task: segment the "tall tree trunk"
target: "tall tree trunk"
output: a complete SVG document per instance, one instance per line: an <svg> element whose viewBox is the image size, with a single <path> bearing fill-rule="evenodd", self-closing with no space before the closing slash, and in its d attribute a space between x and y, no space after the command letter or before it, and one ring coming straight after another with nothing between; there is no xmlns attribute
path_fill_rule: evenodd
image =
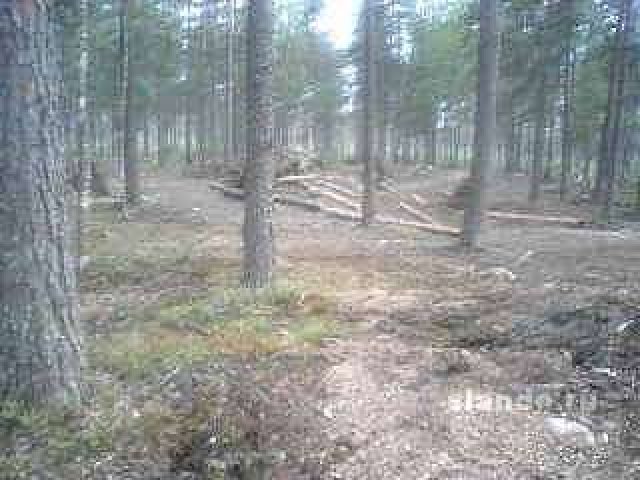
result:
<svg viewBox="0 0 640 480"><path fill-rule="evenodd" d="M185 153L185 162L188 166L192 165L192 142L193 138L192 125L191 97L191 96L188 92L185 99L184 131Z"/></svg>
<svg viewBox="0 0 640 480"><path fill-rule="evenodd" d="M513 117L513 112L509 111L509 116L506 136L506 140L504 148L505 162L505 171L508 173L514 173L516 170L516 158L515 154L516 144L516 131L515 120Z"/></svg>
<svg viewBox="0 0 640 480"><path fill-rule="evenodd" d="M184 130L185 152L185 162L187 166L191 166L193 162L192 153L192 143L193 137L192 118L193 112L192 104L194 89L192 74L193 68L195 63L193 57L196 49L195 44L192 25L192 12L193 0L187 0L187 11L186 32L185 36L187 45L185 53L185 63L186 68L185 79L186 89L184 101Z"/></svg>
<svg viewBox="0 0 640 480"><path fill-rule="evenodd" d="M473 159L471 167L470 189L465 210L462 234L462 244L467 247L474 247L477 243L484 208L486 184L495 148L496 138L497 69L498 45L499 41L497 21L497 0L480 0L480 17L479 62L477 101L477 108L475 116L474 147Z"/></svg>
<svg viewBox="0 0 640 480"><path fill-rule="evenodd" d="M151 155L150 135L149 114L148 112L142 112L143 120L143 159L148 161Z"/></svg>
<svg viewBox="0 0 640 480"><path fill-rule="evenodd" d="M77 192L76 233L76 243L78 259L82 255L83 229L89 207L91 184L91 162L89 152L89 119L88 115L89 65L89 7L88 0L79 0L78 4L79 14L79 29L78 42L80 58L78 64L78 94L76 116L76 126L78 143L77 158L79 181Z"/></svg>
<svg viewBox="0 0 640 480"><path fill-rule="evenodd" d="M533 107L535 112L534 125L534 134L530 181L529 202L534 203L539 200L541 183L543 174L545 133L546 121L548 67L547 63L548 57L546 49L547 47L545 39L545 23L548 12L545 12L545 17L537 27L536 37L537 41L535 46L537 58L537 81L536 92L534 98L535 103Z"/></svg>
<svg viewBox="0 0 640 480"><path fill-rule="evenodd" d="M520 121L516 127L516 142L514 148L514 172L519 171L517 172L522 172L522 162L523 146L524 138L523 140L524 130L523 125Z"/></svg>
<svg viewBox="0 0 640 480"><path fill-rule="evenodd" d="M564 65L562 79L562 134L561 157L561 174L560 195L563 200L568 192L568 181L572 168L572 137L571 112L571 86L573 81L572 54L572 49L571 45L575 21L573 18L573 0L566 0L562 4L566 18L567 28L565 43L563 49Z"/></svg>
<svg viewBox="0 0 640 480"><path fill-rule="evenodd" d="M167 130L166 130L164 122L164 117L162 113L158 113L156 118L157 154L157 162L159 167L163 167L165 163L165 153L167 140L166 135Z"/></svg>
<svg viewBox="0 0 640 480"><path fill-rule="evenodd" d="M536 97L536 107L534 133L533 158L531 165L531 175L529 197L529 202L534 203L539 200L541 183L543 174L544 154L545 126L546 82L546 75L541 72L538 82Z"/></svg>
<svg viewBox="0 0 640 480"><path fill-rule="evenodd" d="M388 118L387 110L388 104L388 97L385 86L385 69L387 50L387 37L385 27L385 1L377 1L375 5L374 32L376 57L375 72L376 77L375 79L378 89L376 99L376 106L377 126L378 130L376 150L376 174L378 181L382 180L386 175L386 163L387 159L386 152L386 138Z"/></svg>
<svg viewBox="0 0 640 480"><path fill-rule="evenodd" d="M124 168L126 200L128 204L134 204L138 201L139 195L139 180L137 150L134 105L134 81L133 68L134 64L132 52L132 40L133 31L131 19L131 13L135 5L135 0L123 0L123 8L125 11L126 32L125 63L124 79L123 77L125 95L124 102Z"/></svg>
<svg viewBox="0 0 640 480"><path fill-rule="evenodd" d="M245 188L246 196L243 234L244 246L244 271L242 284L251 288L261 288L271 284L274 269L273 205L274 151L273 139L274 133L273 83L274 51L273 43L274 15L273 0L250 0L248 4L247 35L247 112L248 116L247 143L247 158L245 170Z"/></svg>
<svg viewBox="0 0 640 480"><path fill-rule="evenodd" d="M65 195L65 168L59 105L60 74L51 10L53 1L4 2L0 10L0 128L0 202L0 288L0 399L22 401L30 404L62 402L68 404L80 403L83 390L81 380L81 344L76 323L77 318L74 294L75 275L71 258Z"/></svg>
<svg viewBox="0 0 640 480"><path fill-rule="evenodd" d="M375 58L374 54L375 36L375 0L366 0L364 4L365 12L364 49L364 59L362 67L361 95L362 121L361 127L360 150L362 156L363 170L362 224L366 226L374 222L375 212L375 146L375 111L373 106L376 98L375 93Z"/></svg>
<svg viewBox="0 0 640 480"><path fill-rule="evenodd" d="M225 136L224 151L225 161L229 166L233 163L235 139L235 134L234 93L235 92L234 77L234 47L235 25L235 0L227 0L228 4L226 42L226 56L225 71L226 75L225 90Z"/></svg>
<svg viewBox="0 0 640 480"><path fill-rule="evenodd" d="M431 130L431 139L430 144L431 146L430 163L432 166L436 166L437 162L437 127L434 125Z"/></svg>
<svg viewBox="0 0 640 480"><path fill-rule="evenodd" d="M623 0L621 6L611 62L610 75L610 93L607 112L608 127L603 148L606 155L605 166L604 192L602 218L603 222L610 222L615 194L615 183L617 175L617 167L618 153L620 149L620 134L624 103L624 93L626 77L626 59L625 50L628 43L627 35L630 30L631 6L631 0Z"/></svg>
<svg viewBox="0 0 640 480"><path fill-rule="evenodd" d="M107 196L111 193L106 162L106 157L102 148L102 140L104 137L104 130L97 127L102 125L102 120L98 113L96 105L97 93L97 87L96 70L97 66L96 43L97 31L96 18L96 0L89 0L88 7L88 29L89 35L88 42L90 43L88 55L88 94L87 107L89 118L89 134L91 141L91 150L92 154L88 160L90 172L90 189L92 193L101 196ZM100 151L97 150L100 143Z"/></svg>
<svg viewBox="0 0 640 480"><path fill-rule="evenodd" d="M550 180L553 175L554 145L555 113L553 106L554 104L553 97L550 103L549 118L549 130L547 138L547 158L544 170L544 180Z"/></svg>

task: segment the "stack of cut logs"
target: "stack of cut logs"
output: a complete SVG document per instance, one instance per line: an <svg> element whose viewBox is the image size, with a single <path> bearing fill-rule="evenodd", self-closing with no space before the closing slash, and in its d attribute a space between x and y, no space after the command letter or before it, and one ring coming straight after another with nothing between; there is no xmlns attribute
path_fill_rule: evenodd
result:
<svg viewBox="0 0 640 480"><path fill-rule="evenodd" d="M274 199L276 203L323 214L330 217L352 222L359 222L361 218L361 205L362 197L361 188L353 182L350 186L346 186L350 178L314 174L307 175L290 175L277 178L274 184ZM398 212L394 217L380 212L376 217L377 223L409 227L433 233L454 236L460 235L459 228L439 223L424 211L429 206L427 200L418 194L401 192L388 182L378 185L384 192L384 210ZM588 223L581 219L570 217L556 217L489 210L485 213L487 218L494 220L558 225L572 227L581 226ZM244 199L244 190L238 186L236 179L230 178L210 183L210 189L221 193L227 197L239 200Z"/></svg>
<svg viewBox="0 0 640 480"><path fill-rule="evenodd" d="M309 211L318 212L331 217L346 221L357 222L361 220L361 194L355 186L351 188L337 182L335 177L324 175L296 175L277 178L274 185L275 189L274 199L276 203L299 208ZM386 182L380 187L397 197L397 206L405 213L407 218L400 218L383 215L378 215L376 219L378 223L411 227L431 232L456 236L461 232L456 228L436 223L430 216L419 210L419 204L425 205L426 201L417 195L410 196L417 205L412 206L403 195ZM236 186L233 181L223 181L210 183L210 188L230 198L239 199L244 199L244 191Z"/></svg>

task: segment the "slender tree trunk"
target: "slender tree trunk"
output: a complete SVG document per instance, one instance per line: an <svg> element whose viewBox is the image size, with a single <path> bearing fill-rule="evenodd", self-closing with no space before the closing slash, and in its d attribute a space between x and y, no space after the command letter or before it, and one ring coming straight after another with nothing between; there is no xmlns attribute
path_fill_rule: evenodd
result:
<svg viewBox="0 0 640 480"><path fill-rule="evenodd" d="M539 200L541 183L543 172L543 163L545 131L545 115L546 93L546 75L541 72L538 82L536 97L536 116L535 120L533 153L529 199L530 203L534 203Z"/></svg>
<svg viewBox="0 0 640 480"><path fill-rule="evenodd" d="M78 94L76 116L76 127L78 143L77 160L79 179L79 183L77 191L76 232L76 243L78 259L82 255L83 229L89 209L91 182L91 162L89 152L89 119L88 115L89 67L89 7L88 0L79 0L78 4L79 10L79 34L78 43L80 56L78 64Z"/></svg>
<svg viewBox="0 0 640 480"><path fill-rule="evenodd" d="M151 156L150 136L149 113L144 111L143 116L143 150L144 154L143 156L144 160L148 160Z"/></svg>
<svg viewBox="0 0 640 480"><path fill-rule="evenodd" d="M132 52L132 41L133 29L131 23L131 13L135 5L135 0L123 0L123 9L125 9L126 21L126 42L125 55L124 90L125 94L124 105L124 168L126 199L128 204L134 204L138 201L139 195L139 180L137 150L134 105L134 79L133 70L134 64Z"/></svg>
<svg viewBox="0 0 640 480"><path fill-rule="evenodd" d="M36 2L4 2L0 10L0 89L1 95L0 124L0 205L0 288L0 399L21 401L30 404L58 403L77 404L82 400L81 365L81 344L78 332L74 291L75 277L70 252L68 213L65 203L65 168L59 105L60 75L53 21L50 16L53 2L44 0Z"/></svg>
<svg viewBox="0 0 640 480"><path fill-rule="evenodd" d="M193 110L192 106L194 82L192 76L193 67L195 63L193 57L195 49L195 41L192 29L192 8L193 0L187 0L187 12L186 31L185 35L187 46L185 53L186 77L185 79L186 89L184 101L184 130L185 152L185 162L187 166L191 166L193 162L192 153L192 143L193 137L192 120Z"/></svg>
<svg viewBox="0 0 640 480"><path fill-rule="evenodd" d="M387 41L385 29L385 3L382 1L377 1L375 7L374 30L374 34L376 45L375 79L378 90L376 98L376 110L378 132L376 150L376 174L378 181L382 180L386 175L386 163L387 159L386 152L386 136L388 119L387 110L388 100L385 85L385 69L387 46Z"/></svg>
<svg viewBox="0 0 640 480"><path fill-rule="evenodd" d="M605 139L603 150L606 154L606 174L604 184L604 202L602 216L603 222L610 222L612 214L615 191L615 185L617 174L617 167L618 153L620 149L620 134L624 103L624 93L627 69L625 50L628 43L627 35L630 30L629 22L631 15L631 0L623 0L619 17L613 54L611 59L610 92L607 116L609 127Z"/></svg>
<svg viewBox="0 0 640 480"><path fill-rule="evenodd" d="M361 94L362 122L361 126L360 151L362 156L363 170L362 224L366 226L374 222L375 214L375 147L376 143L375 134L375 115L373 106L376 98L375 86L375 58L374 54L375 36L375 0L366 0L364 5L365 13L364 48L364 60L362 68Z"/></svg>
<svg viewBox="0 0 640 480"><path fill-rule="evenodd" d="M553 177L554 143L555 115L553 107L553 100L552 98L549 114L549 130L547 138L547 158L544 171L544 180L549 180Z"/></svg>
<svg viewBox="0 0 640 480"><path fill-rule="evenodd" d="M516 130L516 143L514 147L514 172L519 171L517 172L522 172L522 161L523 139L523 124L518 122Z"/></svg>
<svg viewBox="0 0 640 480"><path fill-rule="evenodd" d="M225 93L225 112L226 116L225 125L225 139L224 148L225 162L229 165L233 163L235 139L235 134L234 93L235 92L234 79L234 47L235 25L235 0L227 0L228 4L226 42L226 64L225 68L226 72Z"/></svg>
<svg viewBox="0 0 640 480"><path fill-rule="evenodd" d="M471 169L470 190L464 216L464 221L462 233L462 244L467 247L474 247L477 243L484 208L486 184L495 148L496 137L497 69L498 46L499 42L497 20L497 0L480 0L479 72L478 77L477 109L475 114L474 155Z"/></svg>
<svg viewBox="0 0 640 480"><path fill-rule="evenodd" d="M516 140L516 132L515 121L513 117L513 112L510 112L509 117L506 137L505 148L505 171L508 173L514 173L516 170L515 146Z"/></svg>
<svg viewBox="0 0 640 480"><path fill-rule="evenodd" d="M192 123L191 100L191 95L187 93L185 100L184 132L185 150L185 162L188 166L192 165Z"/></svg>
<svg viewBox="0 0 640 480"><path fill-rule="evenodd" d="M456 167L456 168L460 167L460 161L459 163L460 155L460 145L461 127L457 126L459 127L455 127L454 134L454 163Z"/></svg>
<svg viewBox="0 0 640 480"><path fill-rule="evenodd" d="M434 126L431 131L431 158L430 163L432 166L436 166L437 160L437 127Z"/></svg>
<svg viewBox="0 0 640 480"><path fill-rule="evenodd" d="M572 136L571 113L571 102L572 66L572 60L571 37L573 34L573 0L566 0L563 4L565 7L565 15L570 18L566 20L570 28L565 41L563 56L564 56L564 66L562 80L562 134L561 157L561 174L560 195L563 200L568 192L568 180L571 174L572 166Z"/></svg>
<svg viewBox="0 0 640 480"><path fill-rule="evenodd" d="M243 234L244 246L244 272L242 282L246 287L259 288L272 284L274 265L273 211L274 145L273 141L274 129L273 84L274 51L273 42L274 16L273 0L249 0L248 7L247 34L247 108L248 118L247 141L247 158L245 172L245 188L246 196Z"/></svg>

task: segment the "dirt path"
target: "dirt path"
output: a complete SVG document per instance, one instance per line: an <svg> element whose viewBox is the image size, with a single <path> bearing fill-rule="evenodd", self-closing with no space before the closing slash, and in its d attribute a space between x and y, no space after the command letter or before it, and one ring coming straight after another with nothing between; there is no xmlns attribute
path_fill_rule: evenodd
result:
<svg viewBox="0 0 640 480"><path fill-rule="evenodd" d="M288 457L275 469L274 478L403 480L434 479L540 479L639 478L629 470L628 459L620 460L614 445L559 438L547 424L551 413L528 403L516 392L568 379L574 369L558 351L521 351L517 348L490 348L491 339L508 337L514 317L526 317L535 323L551 309L583 304L605 295L636 301L640 260L640 236L634 231L607 232L541 227L510 227L493 225L483 238L484 252L470 256L460 253L450 240L408 230L374 227L368 230L293 209L280 207L276 214L279 268L290 278L303 278L331 288L338 294L340 320L352 326L350 334L324 344L319 354L328 362L313 379L302 382L285 374L270 390L275 402L285 403L286 426L274 442L288 451ZM208 191L205 180L173 180L153 178L146 181L148 201L136 215L153 221L194 223L217 235L216 246L231 258L238 256L242 205ZM511 411L499 411L490 401L515 400Z"/></svg>

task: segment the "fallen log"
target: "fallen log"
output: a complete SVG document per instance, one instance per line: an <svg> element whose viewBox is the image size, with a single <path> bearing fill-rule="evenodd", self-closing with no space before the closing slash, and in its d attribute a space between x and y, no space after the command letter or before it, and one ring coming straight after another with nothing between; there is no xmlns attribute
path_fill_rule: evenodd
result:
<svg viewBox="0 0 640 480"><path fill-rule="evenodd" d="M358 222L362 216L357 212L353 212L323 205L317 202L312 201L289 195L277 195L274 199L276 203L301 208L313 212L320 212L332 217L343 220Z"/></svg>
<svg viewBox="0 0 640 480"><path fill-rule="evenodd" d="M304 182L302 183L308 191L316 195L325 197L343 205L350 209L357 211L360 207L360 205L355 203L349 199L343 196L331 191L322 189L308 183Z"/></svg>
<svg viewBox="0 0 640 480"><path fill-rule="evenodd" d="M244 199L245 195L243 189L234 187L229 187L221 183L217 182L212 182L209 184L209 188L214 191L217 191L221 193L225 196L233 199L240 200Z"/></svg>
<svg viewBox="0 0 640 480"><path fill-rule="evenodd" d="M378 184L378 188L384 191L398 195L401 195L401 192L392 185L387 181L383 181Z"/></svg>
<svg viewBox="0 0 640 480"><path fill-rule="evenodd" d="M282 194L274 195L274 201L279 204L301 208L313 212L319 212L331 217L356 223L361 221L361 216L359 208L355 211L349 211L323 205L318 202L305 199L291 195ZM432 223L426 223L407 221L390 217L381 216L376 218L377 222L383 224L410 227L425 231L432 233L456 236L461 233L458 228ZM239 189L225 186L219 183L214 182L209 185L210 190L218 191L228 197L241 201L244 197L244 192Z"/></svg>
<svg viewBox="0 0 640 480"><path fill-rule="evenodd" d="M359 199L363 195L350 189L321 178L318 178L315 183L321 185L325 187L333 190L341 194L354 199Z"/></svg>
<svg viewBox="0 0 640 480"><path fill-rule="evenodd" d="M402 220L390 217L376 217L376 220L380 223L390 225L410 227L436 234L442 234L452 236L459 236L461 233L460 229L444 225L432 223L425 223Z"/></svg>
<svg viewBox="0 0 640 480"><path fill-rule="evenodd" d="M404 202L400 202L399 205L400 208L422 222L433 224L434 222L433 218L426 214L416 209Z"/></svg>
<svg viewBox="0 0 640 480"><path fill-rule="evenodd" d="M525 214L509 212L491 211L486 211L486 217L496 220L506 220L526 222L539 223L553 225L561 225L577 227L578 226L583 226L589 224L586 220L573 217L565 217L547 216L531 214Z"/></svg>
<svg viewBox="0 0 640 480"><path fill-rule="evenodd" d="M280 177L275 179L274 183L275 185L291 183L298 183L303 181L314 180L318 178L318 175L308 174L310 175L293 175Z"/></svg>
<svg viewBox="0 0 640 480"><path fill-rule="evenodd" d="M429 204L428 203L424 198L417 194L411 194L411 198L418 204L421 206L426 206Z"/></svg>

